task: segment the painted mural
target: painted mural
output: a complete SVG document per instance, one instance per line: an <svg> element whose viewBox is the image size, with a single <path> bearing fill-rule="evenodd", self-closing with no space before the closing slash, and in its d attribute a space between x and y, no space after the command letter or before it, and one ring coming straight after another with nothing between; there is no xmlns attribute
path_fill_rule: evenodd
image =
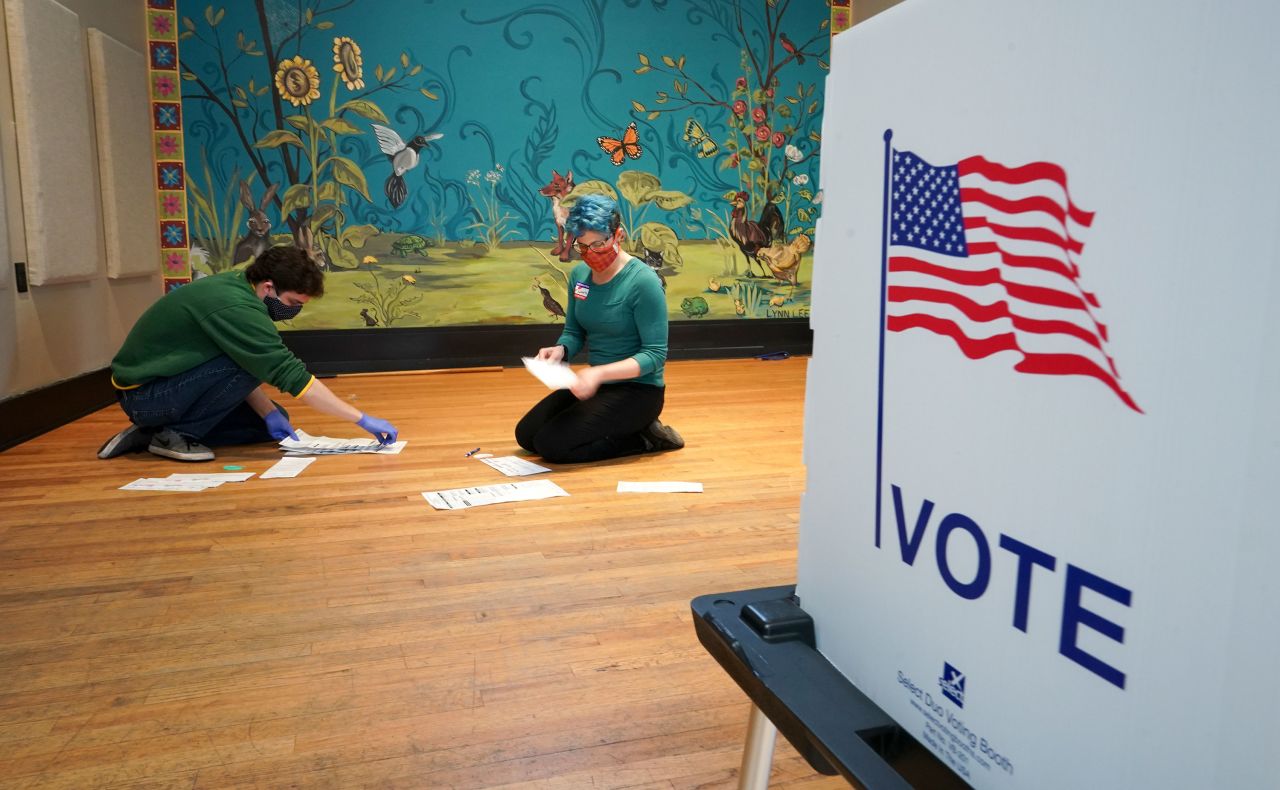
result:
<svg viewBox="0 0 1280 790"><path fill-rule="evenodd" d="M246 265L269 245L290 244L309 250L327 272L326 294L289 324L297 329L548 323L561 322L568 275L577 254L562 224L569 208L583 194L604 193L619 200L630 251L662 276L672 320L753 319L808 316L813 231L823 197L817 182L823 86L829 52L831 7L827 0L493 0L246 0L224 5L179 0L177 8L189 259L194 278Z"/></svg>

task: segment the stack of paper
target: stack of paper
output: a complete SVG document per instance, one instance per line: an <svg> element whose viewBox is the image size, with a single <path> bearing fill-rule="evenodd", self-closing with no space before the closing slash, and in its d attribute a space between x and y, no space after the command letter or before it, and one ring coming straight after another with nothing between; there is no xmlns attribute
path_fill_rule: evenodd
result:
<svg viewBox="0 0 1280 790"><path fill-rule="evenodd" d="M566 389L572 386L578 379L577 375L567 364L553 363L535 358L526 357L521 359L529 372L550 389Z"/></svg>
<svg viewBox="0 0 1280 790"><path fill-rule="evenodd" d="M312 463L317 459L313 457L287 457L279 461L261 475L261 479L288 478L296 477Z"/></svg>
<svg viewBox="0 0 1280 790"><path fill-rule="evenodd" d="M297 455L309 455L373 453L399 454L408 441L399 441L384 446L372 438L338 439L322 436L312 436L301 430L297 430L298 441L287 438L280 441L279 446L282 451Z"/></svg>
<svg viewBox="0 0 1280 790"><path fill-rule="evenodd" d="M523 501L570 495L550 480L544 480L527 481L470 488L464 488L421 493L434 509L463 509L478 506L506 502Z"/></svg>

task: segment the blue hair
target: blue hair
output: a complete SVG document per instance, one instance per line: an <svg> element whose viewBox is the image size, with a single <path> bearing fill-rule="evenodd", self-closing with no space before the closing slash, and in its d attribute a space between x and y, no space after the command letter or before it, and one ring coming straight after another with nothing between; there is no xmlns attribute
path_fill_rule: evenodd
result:
<svg viewBox="0 0 1280 790"><path fill-rule="evenodd" d="M584 232L594 231L610 237L621 226L621 216L616 201L603 194L589 194L578 199L571 210L566 222L566 230L575 237L581 236Z"/></svg>

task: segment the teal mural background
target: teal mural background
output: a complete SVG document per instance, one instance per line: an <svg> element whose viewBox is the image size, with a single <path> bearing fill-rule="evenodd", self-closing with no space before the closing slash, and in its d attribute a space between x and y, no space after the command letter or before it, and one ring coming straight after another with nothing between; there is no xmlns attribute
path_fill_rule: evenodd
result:
<svg viewBox="0 0 1280 790"><path fill-rule="evenodd" d="M826 0L488 0L246 0L222 6L182 1L178 3L189 219L196 272L210 273L232 267L267 242L311 247L328 268L327 294L291 323L295 329L553 322L561 320L547 299L563 304L570 262L561 259L550 192L554 176L573 175L566 203L586 192L608 191L620 197L631 250L664 275L672 319L804 317L809 307L807 243L820 207L818 173L823 79L830 46ZM379 147L374 125L386 126L408 142L416 135L444 135L423 145L418 163L403 175L403 202L395 206L385 187L393 162ZM640 151L615 167L599 138L622 139L633 121ZM773 230L772 247L753 234L756 223ZM253 238L250 218L271 229L263 241ZM769 222L774 206L786 229Z"/></svg>

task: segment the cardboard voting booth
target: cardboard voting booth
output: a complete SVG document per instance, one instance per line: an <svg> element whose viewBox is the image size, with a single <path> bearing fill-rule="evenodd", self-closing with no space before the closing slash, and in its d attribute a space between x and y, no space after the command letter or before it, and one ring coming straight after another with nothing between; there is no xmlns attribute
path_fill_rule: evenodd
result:
<svg viewBox="0 0 1280 790"><path fill-rule="evenodd" d="M1280 191L1280 5L1029 0L909 0L836 38L826 96L821 183L827 197L816 241L814 344L805 412L807 487L802 506L797 593L815 624L817 649L855 686L976 789L1275 787L1280 677L1280 530L1274 490L1280 479Z"/></svg>
<svg viewBox="0 0 1280 790"><path fill-rule="evenodd" d="M806 492L802 502L797 586L703 596L692 603L699 638L754 702L740 786L764 787L775 725L814 765L876 790L909 786L889 763L904 731L975 789L1277 787L1276 709L1280 699L1280 531L1273 492L1280 478L1280 130L1280 6L1262 3L1127 2L1032 0L909 0L836 37L826 95L821 183L826 199L816 238L814 332L805 406Z"/></svg>

